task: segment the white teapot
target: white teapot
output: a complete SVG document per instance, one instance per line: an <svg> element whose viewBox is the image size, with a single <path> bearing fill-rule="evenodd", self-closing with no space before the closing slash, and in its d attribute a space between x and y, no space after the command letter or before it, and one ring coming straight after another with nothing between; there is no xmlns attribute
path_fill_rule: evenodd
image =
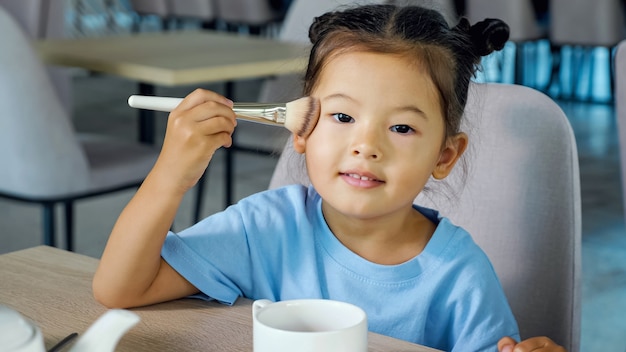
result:
<svg viewBox="0 0 626 352"><path fill-rule="evenodd" d="M111 309L97 319L77 341L68 352L113 352L121 337L132 327L138 323L140 319L138 315L130 311L121 309ZM26 319L16 311L6 306L0 305L0 352L46 352L44 345L44 340L40 329Z"/></svg>

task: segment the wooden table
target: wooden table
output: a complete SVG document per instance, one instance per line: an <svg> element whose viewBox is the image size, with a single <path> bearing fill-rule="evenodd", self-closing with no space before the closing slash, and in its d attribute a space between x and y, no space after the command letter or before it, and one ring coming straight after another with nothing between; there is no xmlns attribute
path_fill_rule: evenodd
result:
<svg viewBox="0 0 626 352"><path fill-rule="evenodd" d="M83 333L106 309L93 299L91 291L91 280L98 263L96 259L51 247L42 246L0 255L0 303L11 307L35 323L42 329L46 347L49 348L64 337L73 332ZM213 302L190 299L183 299L132 310L141 316L141 321L123 337L116 351L252 351L252 333L251 300L241 299L232 307ZM369 351L437 351L432 349L369 332Z"/></svg>
<svg viewBox="0 0 626 352"><path fill-rule="evenodd" d="M226 82L226 96L233 99L233 80L255 78L304 72L308 58L309 46L300 44L223 32L203 31L174 31L105 37L94 37L78 39L45 40L34 43L43 60L49 64L83 68L92 71L114 75L140 82L137 94L154 95L154 85L172 86L218 82ZM233 203L233 150L251 150L247 148L239 148L234 140L233 147L226 149L225 186L225 206ZM155 127L154 115L153 111L139 110L139 140L146 143L154 143Z"/></svg>
<svg viewBox="0 0 626 352"><path fill-rule="evenodd" d="M153 95L155 85L172 86L218 82L231 82L238 79L245 79L302 72L306 65L309 49L306 45L256 37L244 36L226 32L200 31L189 30L103 37L94 37L74 39L48 39L36 42L35 46L43 61L49 64L82 68L92 71L114 75L139 82L139 94ZM151 112L145 112L146 118L141 119L140 140L153 142L154 126ZM232 92L227 92L227 96L231 97Z"/></svg>
<svg viewBox="0 0 626 352"><path fill-rule="evenodd" d="M234 80L302 72L306 65L309 50L307 45L255 37L245 36L224 32L202 31L173 31L129 35L72 39L44 40L35 43L37 50L44 61L50 64L65 66L79 67L89 70L118 76L155 85L173 86Z"/></svg>

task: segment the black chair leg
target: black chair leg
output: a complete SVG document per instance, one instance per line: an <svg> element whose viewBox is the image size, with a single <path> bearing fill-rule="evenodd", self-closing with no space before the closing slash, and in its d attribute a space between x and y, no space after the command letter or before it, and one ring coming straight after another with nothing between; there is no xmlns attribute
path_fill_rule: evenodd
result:
<svg viewBox="0 0 626 352"><path fill-rule="evenodd" d="M54 209L55 203L44 203L43 206L43 236L44 244L50 246L56 247L55 234L55 214Z"/></svg>
<svg viewBox="0 0 626 352"><path fill-rule="evenodd" d="M550 93L553 85L556 85L557 93L553 95L553 98L560 98L562 94L562 88L560 80L560 72L562 57L562 51L560 46L551 45L551 71L550 76L545 88L546 93Z"/></svg>
<svg viewBox="0 0 626 352"><path fill-rule="evenodd" d="M586 55L586 49L581 46L573 46L572 66L571 75L572 79L570 87L571 89L569 99L576 100L582 75L582 70L584 67Z"/></svg>
<svg viewBox="0 0 626 352"><path fill-rule="evenodd" d="M224 196L224 208L227 208L228 206L232 205L233 201L234 183L233 177L234 173L234 152L235 144L233 139L233 145L225 151L225 164L224 181L225 185Z"/></svg>
<svg viewBox="0 0 626 352"><path fill-rule="evenodd" d="M203 197L207 175L208 170L206 170L202 177L201 177L197 183L196 188L196 199L194 208L193 221L195 223L197 223L200 219L200 215L202 207L203 201Z"/></svg>
<svg viewBox="0 0 626 352"><path fill-rule="evenodd" d="M516 50L515 52L514 75L514 83L522 85L524 84L524 76L525 52L526 48L524 43L516 43L515 46Z"/></svg>
<svg viewBox="0 0 626 352"><path fill-rule="evenodd" d="M74 232L73 211L74 209L72 201L64 201L65 215L65 235L66 247L68 251L74 251Z"/></svg>
<svg viewBox="0 0 626 352"><path fill-rule="evenodd" d="M224 186L225 184L224 204L224 208L225 208L233 204L234 182L233 178L234 176L234 153L237 148L236 139L236 135L237 134L233 133L232 138L232 144L230 148L226 148L225 153ZM234 81L227 81L224 88L226 93L224 94L227 98L234 99L235 92Z"/></svg>
<svg viewBox="0 0 626 352"><path fill-rule="evenodd" d="M615 102L615 54L617 47L618 46L615 46L611 48L608 48L609 54L609 64L610 96L610 101Z"/></svg>

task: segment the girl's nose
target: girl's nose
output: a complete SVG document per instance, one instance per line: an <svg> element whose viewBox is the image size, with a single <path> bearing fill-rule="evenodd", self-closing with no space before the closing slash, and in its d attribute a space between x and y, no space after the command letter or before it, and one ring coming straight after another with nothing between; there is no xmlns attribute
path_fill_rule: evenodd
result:
<svg viewBox="0 0 626 352"><path fill-rule="evenodd" d="M356 157L361 157L372 160L378 160L382 157L382 153L381 146L382 140L378 133L375 129L371 128L362 128L357 134L353 140L352 148L351 154Z"/></svg>

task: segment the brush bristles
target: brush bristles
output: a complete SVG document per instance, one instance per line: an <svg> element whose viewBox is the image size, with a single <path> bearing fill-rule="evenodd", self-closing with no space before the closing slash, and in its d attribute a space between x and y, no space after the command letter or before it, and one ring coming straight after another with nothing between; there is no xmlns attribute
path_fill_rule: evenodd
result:
<svg viewBox="0 0 626 352"><path fill-rule="evenodd" d="M320 105L317 99L312 97L303 97L286 104L286 116L284 126L292 132L301 137L307 137L312 132L318 121L320 113Z"/></svg>

